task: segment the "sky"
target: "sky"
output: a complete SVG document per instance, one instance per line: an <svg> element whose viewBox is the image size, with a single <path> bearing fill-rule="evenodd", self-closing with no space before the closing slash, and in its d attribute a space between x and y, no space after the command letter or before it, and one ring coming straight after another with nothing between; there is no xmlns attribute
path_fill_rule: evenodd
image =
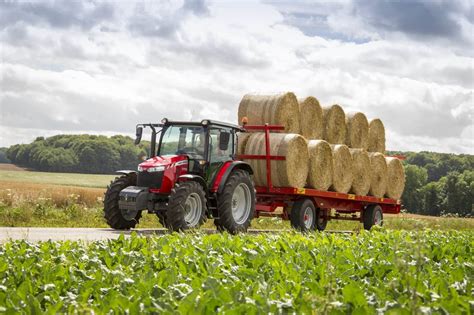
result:
<svg viewBox="0 0 474 315"><path fill-rule="evenodd" d="M315 96L323 106L339 103L347 112L362 111L370 118L381 118L386 126L387 150L427 151L474 154L474 17L473 2L469 0L434 0L246 1L207 1L203 0L131 2L79 1L0 1L0 147L20 143L28 143L38 136L50 136L61 133L120 134L134 135L134 126L140 122L158 122L164 117L177 120L217 119L236 123L238 104L245 93L271 94L292 91L299 97Z"/></svg>

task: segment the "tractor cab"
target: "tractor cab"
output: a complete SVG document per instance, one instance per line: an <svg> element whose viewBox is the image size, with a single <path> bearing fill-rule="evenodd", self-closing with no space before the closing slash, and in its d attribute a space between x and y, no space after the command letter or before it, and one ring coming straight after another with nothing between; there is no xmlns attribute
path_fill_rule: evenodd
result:
<svg viewBox="0 0 474 315"><path fill-rule="evenodd" d="M247 220L252 217L255 207L255 193L250 176L253 172L247 163L236 160L237 133L244 130L241 126L210 120L203 120L199 122L170 121L165 118L158 124L139 124L136 128L136 144L140 144L144 128L151 128L150 157L138 165L137 171L119 171L123 176L119 178L123 182L115 198L117 204L109 203L115 205L113 212L120 212L122 220L116 224L107 218L107 194L104 208L106 212L106 218L112 227L123 228L134 227L144 209L157 214L161 223L173 230L182 230L199 226L207 218L214 218L217 226L232 232L246 228ZM230 201L234 207L241 201L244 220L240 223L231 220L221 224L221 215L219 208L226 207L222 195L228 180L236 174L244 177L248 187L239 189L239 200L235 199ZM182 187L189 188L184 193Z"/></svg>
<svg viewBox="0 0 474 315"><path fill-rule="evenodd" d="M173 165L186 165L186 174L192 174L200 176L209 184L218 169L225 163L235 159L236 133L242 129L236 125L208 120L204 120L200 122L190 122L170 121L165 118L159 125L145 124L137 125L137 137L135 143L140 143L143 128L150 127L152 132L150 152L150 158L138 165L138 181L140 182L141 174L146 173L161 172ZM159 133L159 141L155 141ZM162 129L157 131L157 127Z"/></svg>

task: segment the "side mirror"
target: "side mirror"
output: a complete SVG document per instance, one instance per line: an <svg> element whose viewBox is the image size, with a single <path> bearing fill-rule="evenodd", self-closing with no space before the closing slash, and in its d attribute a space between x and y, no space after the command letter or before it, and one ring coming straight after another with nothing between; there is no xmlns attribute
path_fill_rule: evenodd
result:
<svg viewBox="0 0 474 315"><path fill-rule="evenodd" d="M141 141L143 131L143 127L140 126L136 128L136 134L135 145L138 145Z"/></svg>
<svg viewBox="0 0 474 315"><path fill-rule="evenodd" d="M222 131L221 133L220 131L219 148L219 149L223 151L227 151L228 149L230 139L230 135L232 135L228 132Z"/></svg>

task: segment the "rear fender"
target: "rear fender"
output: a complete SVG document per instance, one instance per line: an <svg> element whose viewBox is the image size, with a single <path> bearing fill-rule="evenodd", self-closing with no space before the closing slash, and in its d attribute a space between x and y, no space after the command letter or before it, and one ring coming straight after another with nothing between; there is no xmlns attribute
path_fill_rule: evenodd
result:
<svg viewBox="0 0 474 315"><path fill-rule="evenodd" d="M232 161L225 164L217 174L211 187L212 187L211 192L217 192L218 194L222 193L226 182L231 173L235 170L241 169L247 171L251 175L253 174L253 170L249 164L243 161Z"/></svg>

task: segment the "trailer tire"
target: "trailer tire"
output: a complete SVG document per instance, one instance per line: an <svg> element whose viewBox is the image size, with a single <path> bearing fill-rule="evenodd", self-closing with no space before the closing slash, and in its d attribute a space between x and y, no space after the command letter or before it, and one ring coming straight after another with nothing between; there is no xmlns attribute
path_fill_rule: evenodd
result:
<svg viewBox="0 0 474 315"><path fill-rule="evenodd" d="M290 219L292 227L298 230L303 232L314 231L316 227L316 223L317 213L316 209L312 200L308 198L303 198L305 199L300 199L294 202L291 211L290 215Z"/></svg>
<svg viewBox="0 0 474 315"><path fill-rule="evenodd" d="M254 184L248 172L244 170L238 169L232 172L225 184L222 193L217 196L218 219L215 219L214 222L218 231L223 231L225 230L232 234L236 234L240 232L246 232L254 216L255 212L256 197Z"/></svg>
<svg viewBox="0 0 474 315"><path fill-rule="evenodd" d="M119 199L120 191L127 187L136 185L136 173L131 173L129 174L118 177L108 185L107 189L104 195L104 217L107 223L111 228L119 230L127 230L135 227L141 217L141 210L132 221L126 220L123 216L118 204Z"/></svg>
<svg viewBox="0 0 474 315"><path fill-rule="evenodd" d="M363 220L364 228L365 230L369 230L375 225L382 226L383 224L383 213L382 209L380 205L374 204L370 204L372 205L367 206L363 213Z"/></svg>
<svg viewBox="0 0 474 315"><path fill-rule="evenodd" d="M316 208L316 229L319 231L324 231L326 228L328 221L323 215L324 215L324 210L318 208L317 210Z"/></svg>
<svg viewBox="0 0 474 315"><path fill-rule="evenodd" d="M172 231L181 231L198 228L207 220L207 214L206 195L202 185L194 181L187 181L177 185L173 188L169 197L168 206L166 213L163 217L163 225L165 225Z"/></svg>

